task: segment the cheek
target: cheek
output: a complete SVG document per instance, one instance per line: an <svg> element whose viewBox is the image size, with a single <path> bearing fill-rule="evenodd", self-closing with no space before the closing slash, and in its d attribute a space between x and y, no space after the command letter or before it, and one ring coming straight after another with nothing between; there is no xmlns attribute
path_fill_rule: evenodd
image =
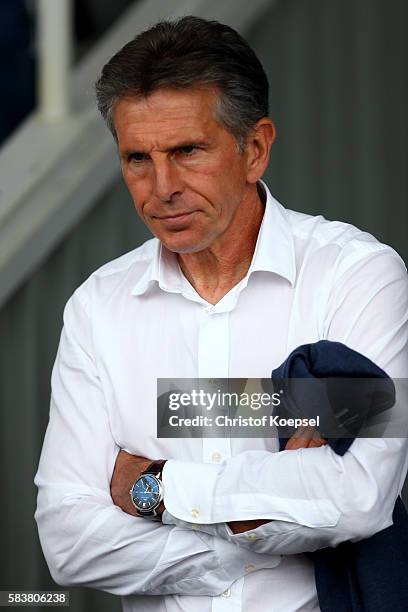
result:
<svg viewBox="0 0 408 612"><path fill-rule="evenodd" d="M133 200L135 208L139 214L142 214L143 203L147 200L149 196L148 187L145 181L138 179L133 173L127 172L123 172L123 178L126 185Z"/></svg>
<svg viewBox="0 0 408 612"><path fill-rule="evenodd" d="M210 189L216 191L223 200L231 198L237 191L241 192L246 183L246 169L244 159L234 154L219 160L219 162L212 170L210 176L205 177Z"/></svg>

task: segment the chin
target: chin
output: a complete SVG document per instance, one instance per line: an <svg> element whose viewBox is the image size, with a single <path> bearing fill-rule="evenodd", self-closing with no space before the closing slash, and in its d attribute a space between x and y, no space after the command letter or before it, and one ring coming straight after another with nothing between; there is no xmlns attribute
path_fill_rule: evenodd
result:
<svg viewBox="0 0 408 612"><path fill-rule="evenodd" d="M164 246L170 251L174 253L180 254L195 253L204 250L205 247L204 247L200 245L179 245L171 244L163 242Z"/></svg>
<svg viewBox="0 0 408 612"><path fill-rule="evenodd" d="M180 235L179 239L175 237L172 239L159 238L165 247L170 251L176 253L182 254L191 253L195 253L204 250L208 245L203 241L182 239Z"/></svg>

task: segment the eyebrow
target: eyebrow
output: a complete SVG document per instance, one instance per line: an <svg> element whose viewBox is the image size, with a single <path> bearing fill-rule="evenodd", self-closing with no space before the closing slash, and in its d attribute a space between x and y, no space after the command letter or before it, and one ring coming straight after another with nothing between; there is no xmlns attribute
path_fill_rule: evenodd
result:
<svg viewBox="0 0 408 612"><path fill-rule="evenodd" d="M193 146L198 147L204 148L209 146L209 141L187 140L186 141L182 141L176 145L168 148L163 149L159 149L160 152L167 153L175 152L181 148ZM133 149L127 149L120 153L121 158L127 158L135 154L141 154L148 155L149 153L140 149L135 148Z"/></svg>

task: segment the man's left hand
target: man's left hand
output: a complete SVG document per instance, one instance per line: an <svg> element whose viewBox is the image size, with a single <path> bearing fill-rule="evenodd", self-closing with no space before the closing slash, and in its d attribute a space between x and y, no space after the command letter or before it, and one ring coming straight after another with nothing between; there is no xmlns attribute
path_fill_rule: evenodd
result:
<svg viewBox="0 0 408 612"><path fill-rule="evenodd" d="M113 502L125 512L134 516L138 516L137 512L130 498L130 490L136 480L148 467L152 461L144 457L130 454L122 449L118 454L112 476L110 489ZM294 450L300 448L309 448L321 446L328 443L322 439L313 428L307 427L299 429L286 445L285 450ZM256 528L270 521L263 519L258 520L236 521L229 522L228 525L234 534L240 533ZM163 512L164 508L163 502L158 510L159 514Z"/></svg>
<svg viewBox="0 0 408 612"><path fill-rule="evenodd" d="M292 437L288 441L285 447L285 450L296 450L302 448L315 448L327 444L326 440L320 437L319 432L310 426L303 426L298 428ZM268 519L257 519L255 520L246 520L229 522L228 525L233 533L237 534L252 530L271 521Z"/></svg>
<svg viewBox="0 0 408 612"><path fill-rule="evenodd" d="M122 449L118 454L112 476L110 488L112 499L115 505L119 506L123 511L134 516L138 516L137 512L131 500L130 494L130 490L136 480L141 474L151 464L152 460L143 457L130 454Z"/></svg>

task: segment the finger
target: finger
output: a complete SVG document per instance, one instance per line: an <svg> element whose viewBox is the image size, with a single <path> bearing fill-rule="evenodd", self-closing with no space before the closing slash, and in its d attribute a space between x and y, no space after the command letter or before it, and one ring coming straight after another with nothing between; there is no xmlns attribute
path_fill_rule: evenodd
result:
<svg viewBox="0 0 408 612"><path fill-rule="evenodd" d="M309 443L309 448L313 448L322 446L327 444L327 441L321 438L317 439L312 439Z"/></svg>
<svg viewBox="0 0 408 612"><path fill-rule="evenodd" d="M308 438L304 438L296 437L292 436L294 437L290 438L288 442L285 447L285 450L295 450L301 448L305 448L308 446L309 440Z"/></svg>
<svg viewBox="0 0 408 612"><path fill-rule="evenodd" d="M307 448L309 440L311 440L314 434L315 430L312 426L299 426L296 430L292 437L290 438L285 447L285 450L294 450L300 448Z"/></svg>
<svg viewBox="0 0 408 612"><path fill-rule="evenodd" d="M308 430L311 429L307 426L299 426L295 431L293 435L292 434L292 438L304 437L308 437Z"/></svg>
<svg viewBox="0 0 408 612"><path fill-rule="evenodd" d="M314 432L313 438L312 438L314 442L317 442L319 446L326 444L327 444L327 440L321 437L320 433L316 430Z"/></svg>

